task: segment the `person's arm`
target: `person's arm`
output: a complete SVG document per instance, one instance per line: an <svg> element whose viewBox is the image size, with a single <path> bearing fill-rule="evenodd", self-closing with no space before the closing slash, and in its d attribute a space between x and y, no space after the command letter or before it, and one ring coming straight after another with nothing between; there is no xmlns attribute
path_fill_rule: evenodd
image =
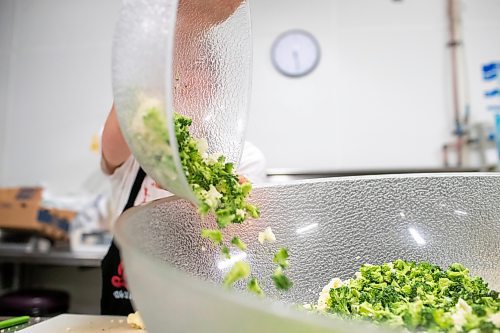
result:
<svg viewBox="0 0 500 333"><path fill-rule="evenodd" d="M108 174L111 174L128 159L131 153L127 144L122 134L118 121L114 105L113 105L105 123L102 135L102 146L101 167L104 172Z"/></svg>
<svg viewBox="0 0 500 333"><path fill-rule="evenodd" d="M209 28L221 23L233 14L242 4L243 0L180 0L179 2L177 20L177 24L182 24L186 23L192 28L188 31L198 31L208 27Z"/></svg>
<svg viewBox="0 0 500 333"><path fill-rule="evenodd" d="M187 25L182 29L175 29L178 31L203 31L204 28L211 27L224 21L236 11L243 1L241 0L180 0L177 19L177 25L182 26ZM106 174L111 174L128 159L131 153L120 129L114 105L113 106L106 121L102 136L102 145L101 168ZM193 35L185 34L188 37L193 38ZM185 52L187 49L177 48Z"/></svg>

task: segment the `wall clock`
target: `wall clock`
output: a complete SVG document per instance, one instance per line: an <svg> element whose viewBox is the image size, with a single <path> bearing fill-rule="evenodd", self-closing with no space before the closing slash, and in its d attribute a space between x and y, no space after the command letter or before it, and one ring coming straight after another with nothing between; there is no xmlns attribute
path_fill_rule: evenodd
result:
<svg viewBox="0 0 500 333"><path fill-rule="evenodd" d="M291 77L302 77L312 72L317 66L320 59L320 49L319 44L314 36L308 32L301 30L290 30L278 36L272 47L271 56L274 67L282 74Z"/></svg>

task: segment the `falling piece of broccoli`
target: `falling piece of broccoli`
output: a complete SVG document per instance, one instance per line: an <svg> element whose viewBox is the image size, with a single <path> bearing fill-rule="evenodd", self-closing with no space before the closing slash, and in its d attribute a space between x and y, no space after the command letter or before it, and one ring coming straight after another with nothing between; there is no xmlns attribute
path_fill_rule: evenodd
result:
<svg viewBox="0 0 500 333"><path fill-rule="evenodd" d="M243 280L249 277L250 273L250 266L247 262L241 261L239 261L235 263L231 269L226 275L224 279L223 283L225 286L229 286L233 285L236 281Z"/></svg>
<svg viewBox="0 0 500 333"><path fill-rule="evenodd" d="M276 264L278 264L281 268L285 269L289 266L288 257L289 257L288 252L286 248L280 248L275 254L273 260Z"/></svg>
<svg viewBox="0 0 500 333"><path fill-rule="evenodd" d="M247 286L247 290L257 295L262 296L264 295L264 293L259 284L256 278L251 278L248 283Z"/></svg>
<svg viewBox="0 0 500 333"><path fill-rule="evenodd" d="M220 230L210 229L203 229L201 232L201 236L210 240L216 245L221 245L222 243L222 234Z"/></svg>
<svg viewBox="0 0 500 333"><path fill-rule="evenodd" d="M247 249L247 245L238 237L233 237L231 241L231 243L239 249L243 251L245 251Z"/></svg>
<svg viewBox="0 0 500 333"><path fill-rule="evenodd" d="M221 248L221 252L225 257L226 259L230 259L231 257L229 249L227 246L222 246Z"/></svg>
<svg viewBox="0 0 500 333"><path fill-rule="evenodd" d="M292 281L285 275L282 268L278 267L275 271L272 276L272 280L273 280L275 285L278 290L289 290L293 285Z"/></svg>

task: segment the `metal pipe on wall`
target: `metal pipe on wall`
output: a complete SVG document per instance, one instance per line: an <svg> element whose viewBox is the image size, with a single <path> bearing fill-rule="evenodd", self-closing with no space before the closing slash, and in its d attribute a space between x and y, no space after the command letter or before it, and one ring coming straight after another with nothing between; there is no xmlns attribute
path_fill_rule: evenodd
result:
<svg viewBox="0 0 500 333"><path fill-rule="evenodd" d="M455 145L457 156L457 167L462 166L467 156L467 150L466 139L468 131L468 125L470 117L470 100L465 58L461 15L462 9L461 0L447 0L447 8L449 32L449 39L448 46L450 50L451 61L452 105L454 116L454 135L456 136Z"/></svg>

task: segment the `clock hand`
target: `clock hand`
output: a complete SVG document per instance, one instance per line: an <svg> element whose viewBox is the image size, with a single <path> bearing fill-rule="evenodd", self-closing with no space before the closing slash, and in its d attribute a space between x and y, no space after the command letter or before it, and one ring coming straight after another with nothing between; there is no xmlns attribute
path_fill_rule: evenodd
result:
<svg viewBox="0 0 500 333"><path fill-rule="evenodd" d="M297 51L298 50L293 50L292 52L295 63L296 70L299 71L300 69L300 64L299 55Z"/></svg>

